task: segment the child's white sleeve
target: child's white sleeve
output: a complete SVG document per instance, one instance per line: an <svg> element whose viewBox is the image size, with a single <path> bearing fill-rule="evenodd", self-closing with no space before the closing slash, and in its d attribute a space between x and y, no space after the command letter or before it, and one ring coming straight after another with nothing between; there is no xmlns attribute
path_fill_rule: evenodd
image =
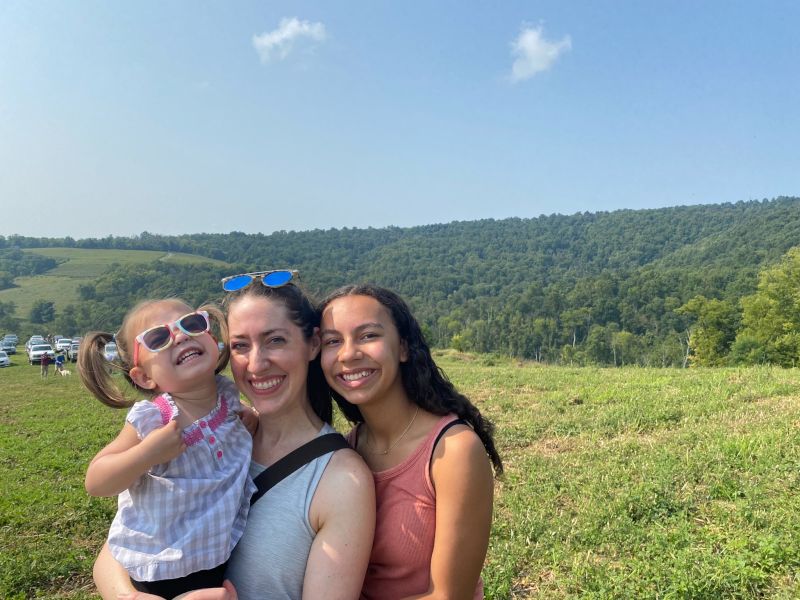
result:
<svg viewBox="0 0 800 600"><path fill-rule="evenodd" d="M126 421L136 429L139 439L143 439L151 432L163 426L164 422L161 410L157 405L147 399L134 404L129 411L126 417ZM176 415L166 415L170 421Z"/></svg>

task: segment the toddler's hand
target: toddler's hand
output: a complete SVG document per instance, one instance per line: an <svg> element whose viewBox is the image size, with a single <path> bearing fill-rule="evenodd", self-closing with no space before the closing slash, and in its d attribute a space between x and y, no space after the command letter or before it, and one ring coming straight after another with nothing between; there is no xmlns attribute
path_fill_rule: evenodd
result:
<svg viewBox="0 0 800 600"><path fill-rule="evenodd" d="M140 445L145 455L147 463L152 466L168 462L181 454L185 451L186 447L182 437L182 430L178 425L177 421L173 420L162 427L153 431L143 439Z"/></svg>

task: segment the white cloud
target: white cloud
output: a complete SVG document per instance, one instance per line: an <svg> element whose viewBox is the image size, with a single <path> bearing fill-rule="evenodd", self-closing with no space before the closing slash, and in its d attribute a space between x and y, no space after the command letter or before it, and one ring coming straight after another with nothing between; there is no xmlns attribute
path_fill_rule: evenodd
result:
<svg viewBox="0 0 800 600"><path fill-rule="evenodd" d="M272 31L253 36L253 44L261 59L265 63L275 58L282 60L286 58L291 51L296 40L303 38L307 38L314 42L323 42L326 37L325 25L320 22L301 21L295 17L282 19L278 28Z"/></svg>
<svg viewBox="0 0 800 600"><path fill-rule="evenodd" d="M571 49L571 39L568 35L557 42L548 41L543 37L541 25L535 28L523 26L519 35L511 44L511 53L515 59L512 66L511 81L516 82L523 81L532 77L538 73L549 69L562 53Z"/></svg>

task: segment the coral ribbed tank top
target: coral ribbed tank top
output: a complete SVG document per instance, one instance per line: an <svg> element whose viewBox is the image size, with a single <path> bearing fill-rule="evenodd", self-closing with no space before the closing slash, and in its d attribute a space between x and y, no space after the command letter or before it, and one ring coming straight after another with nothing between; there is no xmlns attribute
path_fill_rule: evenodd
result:
<svg viewBox="0 0 800 600"><path fill-rule="evenodd" d="M429 466L434 444L440 431L458 416L450 414L441 418L428 436L404 462L390 469L373 474L376 494L376 530L370 561L361 595L362 600L392 600L426 592L430 582L430 568L434 539L436 498L430 475ZM479 578L474 595L475 600L483 599L483 584ZM348 435L348 442L355 448L358 428L354 428Z"/></svg>

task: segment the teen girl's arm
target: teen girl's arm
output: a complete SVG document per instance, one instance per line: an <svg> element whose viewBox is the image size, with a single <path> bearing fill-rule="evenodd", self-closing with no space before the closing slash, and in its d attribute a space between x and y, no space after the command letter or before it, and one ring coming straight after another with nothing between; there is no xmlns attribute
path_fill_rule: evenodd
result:
<svg viewBox="0 0 800 600"><path fill-rule="evenodd" d="M185 449L181 431L176 421L171 421L164 426L153 431L142 440L139 439L135 428L127 421L118 436L95 456L88 467L85 482L86 491L93 496L113 496L127 489L153 466L169 461L181 454Z"/></svg>
<svg viewBox="0 0 800 600"><path fill-rule="evenodd" d="M353 450L336 451L327 467L314 496L310 509L311 521L317 530L307 561L303 586L303 600L354 600L359 597L371 552L375 522L375 503L374 484L371 472L364 462Z"/></svg>
<svg viewBox="0 0 800 600"><path fill-rule="evenodd" d="M431 473L436 495L436 520L434 544L431 563L431 579L428 593L412 597L416 599L431 599L442 598L472 600L487 552L492 516L493 490L493 477L489 461L482 443L475 433L466 426L455 426L442 437L435 449L432 462Z"/></svg>

